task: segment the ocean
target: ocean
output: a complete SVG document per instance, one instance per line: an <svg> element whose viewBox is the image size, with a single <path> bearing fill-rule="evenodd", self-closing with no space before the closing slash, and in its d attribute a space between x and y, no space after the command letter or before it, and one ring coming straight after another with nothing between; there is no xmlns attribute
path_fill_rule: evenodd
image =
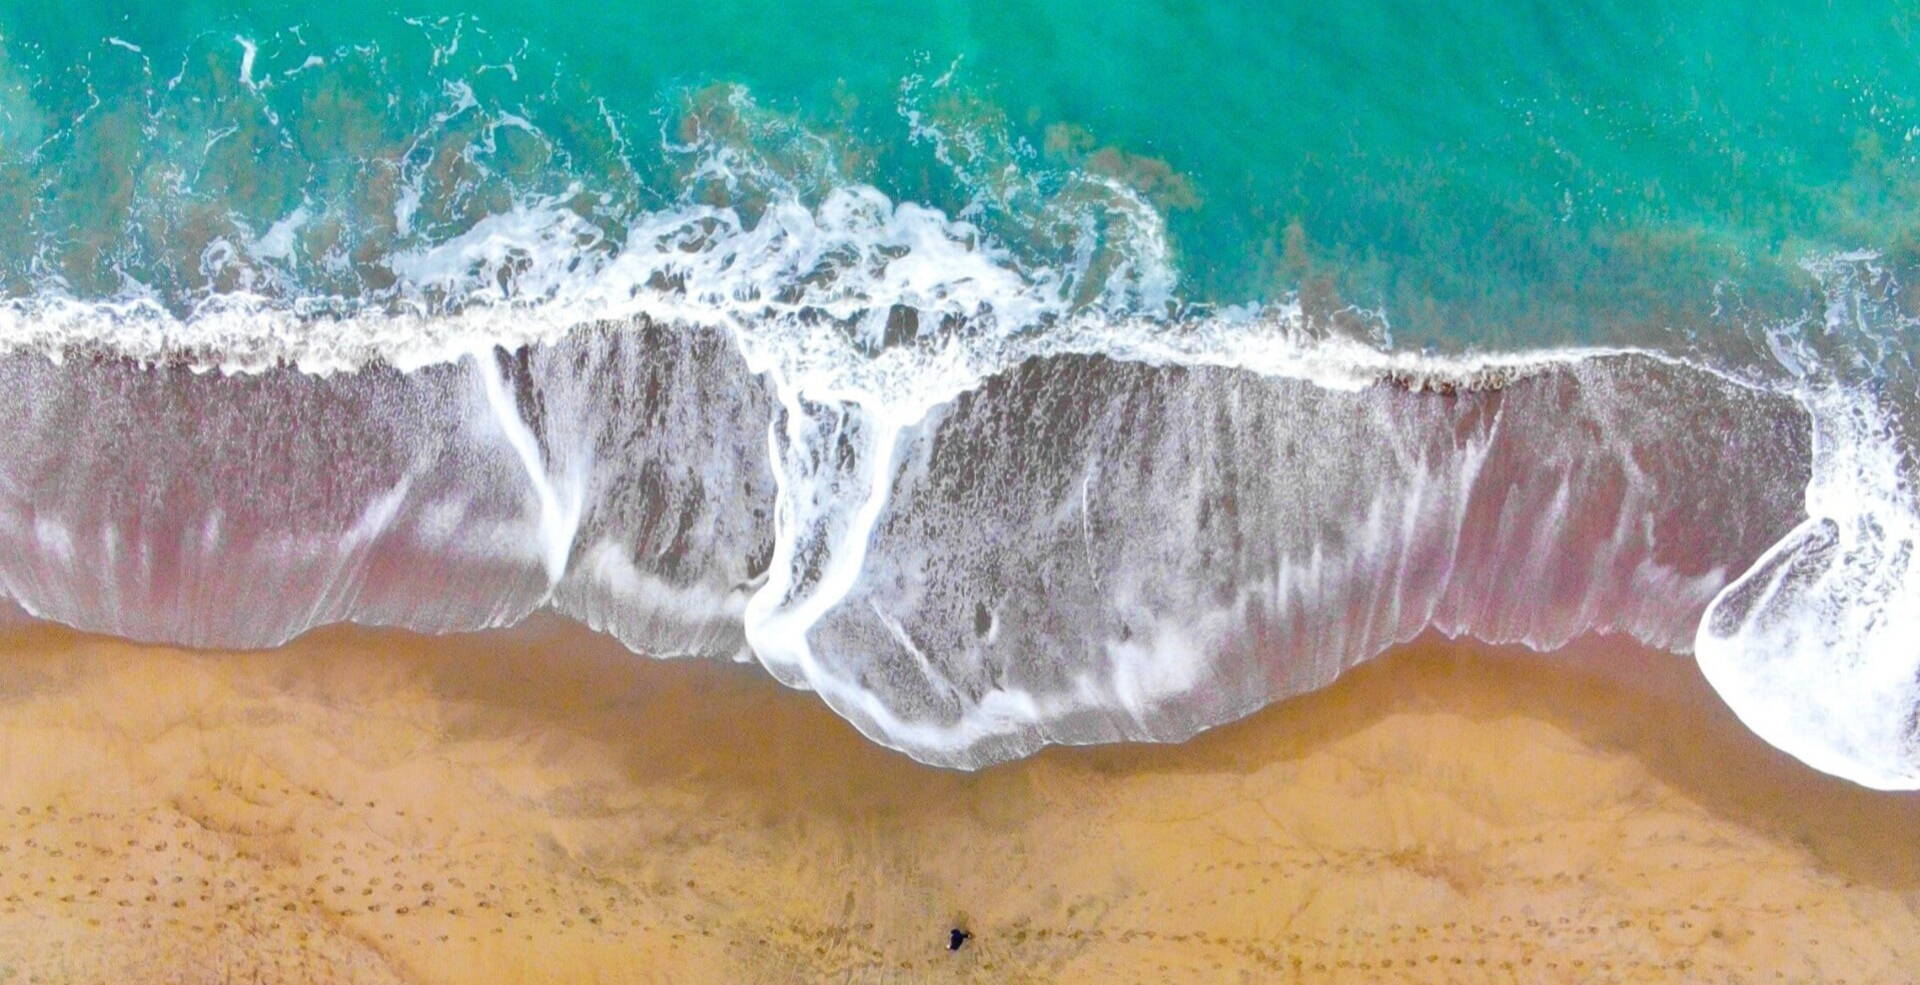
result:
<svg viewBox="0 0 1920 985"><path fill-rule="evenodd" d="M818 696L872 739L936 765L976 768L1058 743L1180 739L1331 681L1347 668L1428 630L1550 650L1589 633L1621 633L1692 660L1750 729L1813 767L1877 788L1920 788L1920 373L1919 64L1913 5L1327 3L618 3L564 10L506 3L45 5L7 1L0 14L0 590L24 616L146 641L263 648L337 621L445 632L511 624L551 608L651 656L749 661Z"/></svg>

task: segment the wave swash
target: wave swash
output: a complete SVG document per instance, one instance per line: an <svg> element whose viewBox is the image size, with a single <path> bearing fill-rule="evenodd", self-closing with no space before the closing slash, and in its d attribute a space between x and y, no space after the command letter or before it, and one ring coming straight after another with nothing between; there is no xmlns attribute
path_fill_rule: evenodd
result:
<svg viewBox="0 0 1920 985"><path fill-rule="evenodd" d="M349 52L272 68L249 40L239 68L220 78L172 77L119 52L155 96L222 85L223 120L182 123L166 105L133 115L150 146L193 150L159 162L109 219L125 233L89 239L72 216L38 214L39 248L7 262L0 335L0 589L31 616L135 639L260 648L340 620L441 632L509 624L550 607L650 655L755 660L785 684L810 689L872 738L930 763L975 768L1055 743L1178 739L1303 691L1427 629L1549 649L1585 632L1619 632L1697 659L1713 685L1754 732L1813 766L1877 788L1920 788L1920 515L1914 492L1912 325L1895 275L1870 252L1809 259L1809 312L1755 328L1760 367L1685 344L1453 355L1392 349L1384 315L1344 308L1331 318L1298 295L1228 309L1184 302L1161 211L1122 176L1087 168L1015 169L993 155L993 133L939 119L904 86L901 109L918 148L946 165L963 200L947 208L897 201L836 163L847 151L727 87L696 91L663 126L654 186L638 178L621 127L561 138L531 110L493 108L461 81L353 168L306 167L268 210L195 198L182 175L274 155L303 136L276 111L274 89ZM45 146L86 138L86 116L0 167L41 185Z"/></svg>

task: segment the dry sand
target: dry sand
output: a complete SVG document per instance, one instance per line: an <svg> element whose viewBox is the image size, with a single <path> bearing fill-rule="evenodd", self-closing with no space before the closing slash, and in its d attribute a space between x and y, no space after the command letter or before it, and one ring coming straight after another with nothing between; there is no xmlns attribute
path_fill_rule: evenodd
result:
<svg viewBox="0 0 1920 985"><path fill-rule="evenodd" d="M551 628L447 639L331 630L270 653L195 654L35 628L0 639L0 983L507 982L1910 982L1920 965L1920 799L1867 792L1814 774L1748 737L1684 661L1600 640L1550 659L1427 641L1354 672L1333 687L1179 745L1065 749L973 775L929 769L867 743L807 695L784 691L746 668L645 662L594 636ZM956 954L943 947L955 924L976 935Z"/></svg>

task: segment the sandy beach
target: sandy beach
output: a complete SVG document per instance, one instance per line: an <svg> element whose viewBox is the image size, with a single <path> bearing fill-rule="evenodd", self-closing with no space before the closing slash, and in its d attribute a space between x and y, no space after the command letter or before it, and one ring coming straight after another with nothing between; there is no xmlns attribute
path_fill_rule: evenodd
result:
<svg viewBox="0 0 1920 985"><path fill-rule="evenodd" d="M933 770L869 743L807 695L782 689L751 668L645 661L576 628L541 627L446 639L356 630L324 631L269 653L191 653L45 629L12 631L0 646L0 983L1195 982L1899 982L1920 962L1920 798L1873 793L1815 774L1752 738L1723 709L1686 660L1597 639L1553 656L1425 640L1353 672L1334 686L1178 745L1059 749L975 775ZM974 935L958 952L945 948L955 926Z"/></svg>

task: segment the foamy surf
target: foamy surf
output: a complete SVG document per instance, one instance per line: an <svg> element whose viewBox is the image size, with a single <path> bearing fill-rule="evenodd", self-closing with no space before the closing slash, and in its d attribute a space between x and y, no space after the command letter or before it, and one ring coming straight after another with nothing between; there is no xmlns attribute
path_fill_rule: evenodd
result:
<svg viewBox="0 0 1920 985"><path fill-rule="evenodd" d="M641 653L757 659L784 682L812 689L874 738L932 763L977 767L1048 743L1179 738L1302 690L1428 628L1549 649L1585 632L1620 631L1673 650L1697 646L1713 681L1761 734L1824 769L1880 786L1902 785L1899 743L1828 748L1821 728L1859 723L1859 690L1788 689L1744 669L1782 644L1742 640L1723 602L1805 534L1805 505L1825 460L1815 417L1797 400L1641 354L1599 354L1433 367L1408 388L1404 358L1348 361L1330 380L1228 366L1225 353L1145 362L1072 352L1034 356L934 392L957 395L912 406L847 398L848 382L817 395L754 363L734 330L641 320L581 327L546 341L401 371L381 364L322 375L283 368L231 376L111 357L55 363L25 352L6 358L9 425L21 439L8 457L7 592L36 616L138 638L227 647L274 645L319 624L355 621L441 631L510 623L548 606L612 633ZM1900 704L1883 670L1866 687L1882 707ZM1868 619L1831 602L1817 618Z"/></svg>
<svg viewBox="0 0 1920 985"><path fill-rule="evenodd" d="M554 109L485 98L479 77L519 74L511 60L475 65L415 107L402 139L348 147L351 168L318 168L273 201L206 205L162 180L136 189L125 240L53 236L8 267L0 326L0 590L33 616L128 637L216 647L271 647L319 625L347 621L439 632L504 625L552 608L649 654L757 661L786 684L810 689L872 738L928 762L972 768L1058 743L1179 739L1306 689L1428 629L1551 650L1584 633L1619 632L1699 659L1712 683L1756 733L1816 767L1875 787L1920 788L1920 668L1913 439L1913 329L1893 274L1871 253L1818 253L1808 267L1811 311L1722 334L1683 327L1627 345L1414 351L1394 347L1390 310L1367 310L1306 290L1233 306L1191 301L1163 212L1121 164L1040 168L1003 133L925 106L918 78L901 89L901 116L965 201L953 209L891 196L840 164L850 150L726 86L693 91L658 141L667 192L646 192L629 131L609 113L583 137ZM189 159L160 169L260 166L214 153L227 140L272 157L295 143L274 100L295 80L363 56L278 53L222 38L238 68L156 86L155 100L204 84L234 107L191 146L154 112L139 138Z"/></svg>

